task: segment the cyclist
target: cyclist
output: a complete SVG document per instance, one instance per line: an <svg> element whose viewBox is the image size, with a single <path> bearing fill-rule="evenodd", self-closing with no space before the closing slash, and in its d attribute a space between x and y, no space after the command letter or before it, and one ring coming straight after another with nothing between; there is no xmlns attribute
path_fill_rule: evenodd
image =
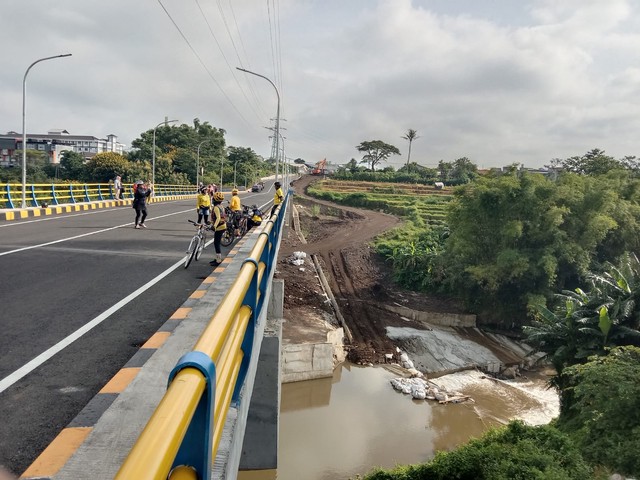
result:
<svg viewBox="0 0 640 480"><path fill-rule="evenodd" d="M205 225L209 223L209 217L211 205L211 198L208 193L206 187L202 186L199 190L197 197L197 208L198 218L197 223L200 224L204 218Z"/></svg>
<svg viewBox="0 0 640 480"><path fill-rule="evenodd" d="M273 215L278 207L282 202L284 199L284 194L281 188L281 186L280 182L275 182L274 185L275 190L274 199L274 204L271 213L271 215Z"/></svg>
<svg viewBox="0 0 640 480"><path fill-rule="evenodd" d="M232 196L229 207L232 212L233 218L233 224L235 231L235 235L238 236L240 235L239 229L239 225L240 219L242 215L242 207L240 198L238 195L238 191L236 187L232 191Z"/></svg>
<svg viewBox="0 0 640 480"><path fill-rule="evenodd" d="M221 246L221 241L223 234L226 229L226 224L221 204L224 200L224 194L219 191L213 194L212 228L214 231L214 247L216 254L216 258L210 262L210 265L215 266L219 265L222 261Z"/></svg>
<svg viewBox="0 0 640 480"><path fill-rule="evenodd" d="M249 231L252 227L261 225L263 218L263 214L259 208L258 209L257 205L253 205L251 208L251 215L248 221L248 229Z"/></svg>

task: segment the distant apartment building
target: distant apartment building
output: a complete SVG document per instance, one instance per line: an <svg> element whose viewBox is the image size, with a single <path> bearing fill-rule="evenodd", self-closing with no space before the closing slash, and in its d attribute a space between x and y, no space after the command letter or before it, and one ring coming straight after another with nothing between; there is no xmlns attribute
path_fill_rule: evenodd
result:
<svg viewBox="0 0 640 480"><path fill-rule="evenodd" d="M105 138L98 138L94 136L80 135L72 135L66 130L52 130L45 134L35 134L27 133L27 148L44 152L48 157L50 163L56 164L60 162L61 152L70 150L80 154L88 160L97 153L114 152L122 155L126 146L118 142L116 135L110 134ZM5 134L0 134L0 166L8 167L21 164L22 134L12 131Z"/></svg>

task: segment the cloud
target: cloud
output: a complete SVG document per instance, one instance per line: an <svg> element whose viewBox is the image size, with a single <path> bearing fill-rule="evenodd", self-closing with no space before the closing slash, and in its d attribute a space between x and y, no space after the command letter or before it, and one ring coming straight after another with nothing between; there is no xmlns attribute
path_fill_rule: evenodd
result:
<svg viewBox="0 0 640 480"><path fill-rule="evenodd" d="M279 89L287 156L343 162L360 155L354 147L364 140L379 139L395 145L406 154L407 142L401 138L408 128L416 129L421 137L412 144L412 160L428 165L465 156L485 167L519 162L538 167L553 158L579 155L597 146L618 157L640 153L633 132L639 129L640 49L640 17L638 6L629 1L569 0L561 2L546 0L520 2L473 0L450 2L442 0L349 0L256 2L252 0L220 2L161 0L171 19L156 2L78 2L71 0L10 0L3 7L3 17L13 19L0 30L0 40L6 46L0 78L0 131L20 130L23 73L31 60L70 51L74 56L37 65L28 75L28 130L41 132L51 128L66 128L74 133L101 136L115 132L126 144L168 116L189 123L197 117L227 131L227 144L247 146L266 156L270 153L269 127L276 113L276 94L265 80L234 70L238 65L271 78ZM403 165L404 157L393 158L392 165Z"/></svg>

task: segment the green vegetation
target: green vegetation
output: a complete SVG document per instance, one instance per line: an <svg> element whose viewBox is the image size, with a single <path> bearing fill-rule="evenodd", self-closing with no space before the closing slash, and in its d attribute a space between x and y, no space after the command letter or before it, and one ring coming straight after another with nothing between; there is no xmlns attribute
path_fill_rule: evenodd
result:
<svg viewBox="0 0 640 480"><path fill-rule="evenodd" d="M637 477L640 473L640 407L640 349L632 346L614 348L605 356L594 356L587 363L570 367L564 370L563 374L567 380L567 385L563 392L561 413L557 423L558 428L567 433L573 438L586 460L595 465L604 465L619 473Z"/></svg>
<svg viewBox="0 0 640 480"><path fill-rule="evenodd" d="M193 125L160 125L155 132L155 182L162 184L196 184L196 177L204 183L219 183L221 174L226 185L233 183L251 185L260 177L273 172L273 162L265 162L250 148L225 146L224 130L194 118ZM63 152L59 165L49 164L45 153L33 150L27 150L27 183L46 183L54 181L99 183L110 181L119 173L125 185L139 179L151 179L154 138L154 129L149 129L132 142L132 149L124 155L111 152L99 153L87 161L78 153L70 151ZM1 168L0 181L13 183L21 180L21 168ZM196 175L196 165L201 171Z"/></svg>
<svg viewBox="0 0 640 480"><path fill-rule="evenodd" d="M439 452L431 462L423 464L399 467L390 471L377 470L365 476L363 480L499 480L585 480L595 478L590 467L582 458L578 450L567 436L551 426L527 426L521 422L512 422L504 428L490 431L481 438L474 440L452 452Z"/></svg>
<svg viewBox="0 0 640 480"><path fill-rule="evenodd" d="M542 305L533 305L534 321L532 325L523 327L527 342L541 352L545 352L562 380L563 370L569 366L585 362L587 358L596 355L605 355L607 348L621 345L636 344L640 345L640 308L640 263L635 254L624 254L621 259L618 266L607 264L604 272L600 274L588 274L587 279L588 287L563 292L556 295L555 307L551 310Z"/></svg>
<svg viewBox="0 0 640 480"><path fill-rule="evenodd" d="M370 167L371 171L375 171L375 167L380 163L387 160L390 155L400 155L399 150L394 146L379 140L373 140L371 141L363 141L356 148L359 152L364 153L361 163L367 163Z"/></svg>
<svg viewBox="0 0 640 480"><path fill-rule="evenodd" d="M332 178L338 180L347 180L371 182L384 182L412 184L433 184L437 182L442 182L449 186L469 183L478 177L477 168L466 156L451 162L440 161L437 168L429 168L408 160L406 164L397 171L392 167L387 167L380 171L376 171L358 165L357 161L353 158L344 166L337 169ZM367 162L368 153L360 163ZM404 138L409 139L410 130Z"/></svg>
<svg viewBox="0 0 640 480"><path fill-rule="evenodd" d="M432 462L371 473L366 479L523 479L606 478L609 472L640 476L640 407L640 263L636 255L640 247L640 169L634 157L615 160L596 149L583 156L555 162L555 167L564 169L547 177L513 169L477 179L454 190L435 191L416 182L396 183L355 182L356 171L348 181L328 181L309 192L340 203L388 211L404 218L406 223L376 239L376 249L392 263L396 280L415 289L457 296L484 322L526 334L526 340L539 351L546 353L558 373L552 382L561 395L561 411L559 419L547 427L530 427L514 422L450 453L439 453ZM377 176L388 182L396 172L377 172ZM366 172L370 181L375 172Z"/></svg>

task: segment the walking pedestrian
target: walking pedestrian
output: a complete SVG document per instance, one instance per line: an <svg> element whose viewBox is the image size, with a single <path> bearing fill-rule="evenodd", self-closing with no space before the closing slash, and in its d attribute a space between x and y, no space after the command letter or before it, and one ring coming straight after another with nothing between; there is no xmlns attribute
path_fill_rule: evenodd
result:
<svg viewBox="0 0 640 480"><path fill-rule="evenodd" d="M121 177L120 175L116 175L115 179L114 180L114 198L117 200L122 199L122 186L123 188Z"/></svg>
<svg viewBox="0 0 640 480"><path fill-rule="evenodd" d="M205 225L209 223L209 217L211 205L211 198L207 192L207 187L201 187L197 196L197 210L198 216L197 223L200 224L204 218Z"/></svg>
<svg viewBox="0 0 640 480"><path fill-rule="evenodd" d="M224 194L221 192L216 192L213 196L212 227L214 231L214 247L216 254L216 258L210 262L210 265L217 266L222 262L221 241L223 235L227 227L221 204L224 200Z"/></svg>
<svg viewBox="0 0 640 480"><path fill-rule="evenodd" d="M147 199L151 196L152 190L148 185L145 185L143 181L139 180L135 183L134 198L132 205L136 212L135 223L134 228L138 229L143 228L147 228L144 222L147 217L147 212L146 205Z"/></svg>

